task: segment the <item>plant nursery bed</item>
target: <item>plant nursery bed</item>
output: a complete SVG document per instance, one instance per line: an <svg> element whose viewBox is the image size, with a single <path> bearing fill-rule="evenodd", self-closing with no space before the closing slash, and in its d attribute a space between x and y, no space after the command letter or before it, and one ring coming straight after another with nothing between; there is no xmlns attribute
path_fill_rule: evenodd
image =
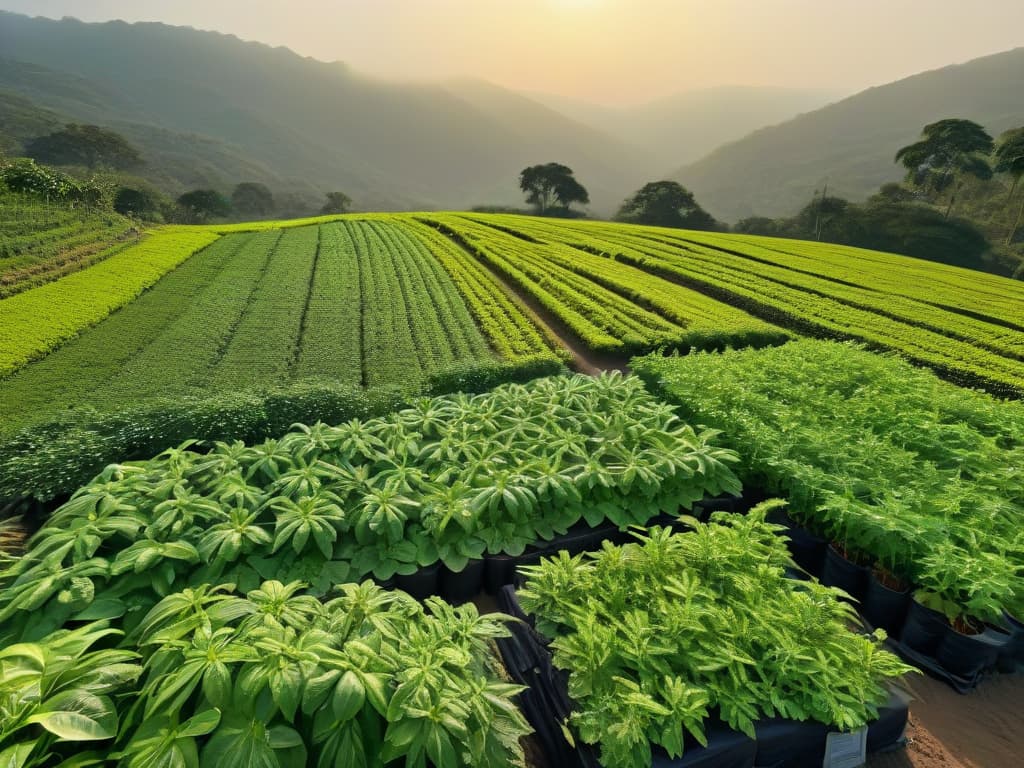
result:
<svg viewBox="0 0 1024 768"><path fill-rule="evenodd" d="M682 534L660 526L636 535L634 542L572 557L564 551L523 570L521 587L505 586L497 597L500 609L521 620L499 644L505 664L516 681L527 688L518 701L553 764L594 768L716 766L720 768L857 766L870 754L901 744L907 720L907 700L890 681L914 670L883 649L880 640L851 629L852 607L842 602L840 592L819 584L787 579L792 563L784 544L764 521L764 506L745 516L723 515L706 524L690 520L692 529Z"/></svg>
<svg viewBox="0 0 1024 768"><path fill-rule="evenodd" d="M881 627L889 634L887 645L907 661L962 694L972 692L984 677L1003 672L1014 672L1024 664L1024 629L1007 619L1003 625L982 627L975 635L966 635L956 631L942 614L915 602L912 587L901 591L890 589L880 583L872 569L847 561L824 540L789 520L784 518L790 553L802 569L828 586L838 587L849 593L864 622L872 628Z"/></svg>

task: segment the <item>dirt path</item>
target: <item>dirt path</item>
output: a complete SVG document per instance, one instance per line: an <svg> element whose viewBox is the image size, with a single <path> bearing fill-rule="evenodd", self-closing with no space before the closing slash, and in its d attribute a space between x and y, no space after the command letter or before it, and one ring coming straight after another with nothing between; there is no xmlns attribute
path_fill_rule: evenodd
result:
<svg viewBox="0 0 1024 768"><path fill-rule="evenodd" d="M604 355L590 350L574 331L532 296L515 286L499 272L467 250L468 255L492 275L509 298L521 307L530 319L541 328L546 335L554 340L570 353L572 357L571 366L577 371L590 375L597 375L603 371L612 370L628 372L628 357L622 356ZM463 245L453 238L449 238L453 244L465 249Z"/></svg>
<svg viewBox="0 0 1024 768"><path fill-rule="evenodd" d="M911 726L908 730L909 743L906 749L892 754L875 756L868 764L870 768L1007 768L1024 764L1024 674L1002 674L987 678L971 694L959 695L944 683L925 676L912 676L907 685L916 698L910 704Z"/></svg>

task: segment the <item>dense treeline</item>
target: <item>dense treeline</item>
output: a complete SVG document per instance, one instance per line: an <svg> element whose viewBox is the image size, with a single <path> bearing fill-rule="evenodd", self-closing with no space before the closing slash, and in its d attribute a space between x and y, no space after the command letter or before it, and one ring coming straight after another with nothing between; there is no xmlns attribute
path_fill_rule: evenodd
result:
<svg viewBox="0 0 1024 768"><path fill-rule="evenodd" d="M5 158L0 154L0 188L32 198L40 199L51 205L105 210L144 221L193 224L226 219L250 220L277 217L287 218L347 212L353 201L340 191L327 192L322 203L286 192L275 195L264 183L244 180L234 185L229 193L208 187L193 189L172 198L148 180L133 174L148 164L143 154L119 133L94 125L68 124L61 129L25 140L21 147L22 157Z"/></svg>
<svg viewBox="0 0 1024 768"><path fill-rule="evenodd" d="M1024 230L1020 227L1024 212L1024 188L1018 183L1024 174L1024 127L1006 131L995 140L981 126L967 119L946 119L924 126L921 139L898 150L894 160L906 169L905 182L887 184L861 205L817 191L812 201L793 217L774 219L755 216L739 221L735 228L736 232L819 240L882 250L1024 278Z"/></svg>

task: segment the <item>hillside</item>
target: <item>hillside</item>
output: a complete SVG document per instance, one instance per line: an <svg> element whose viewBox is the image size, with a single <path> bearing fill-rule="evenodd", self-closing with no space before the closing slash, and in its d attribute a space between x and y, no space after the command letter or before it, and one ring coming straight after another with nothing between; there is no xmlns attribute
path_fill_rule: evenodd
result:
<svg viewBox="0 0 1024 768"><path fill-rule="evenodd" d="M572 100L549 94L532 94L533 98L580 122L597 128L652 155L660 164L660 170L696 161L723 144L740 139L756 129L776 124L839 99L840 92L818 89L741 86L723 86L682 92L672 96L636 105L617 107Z"/></svg>
<svg viewBox="0 0 1024 768"><path fill-rule="evenodd" d="M105 119L98 110L79 111L76 118L68 113L42 107L20 93L0 89L0 150L12 156L19 155L26 140L52 132L71 121L86 120L102 123L120 133L139 149L146 163L132 173L151 182L173 197L196 187L230 188L240 179L263 182L278 191L302 195L314 202L319 200L321 193L316 187L303 180L286 180L262 164L253 161L240 150L223 142L193 134L178 133L150 125ZM0 81L10 84L14 73L30 74L35 78L50 79L55 83L62 78L77 86L77 79L48 70L0 59Z"/></svg>
<svg viewBox="0 0 1024 768"><path fill-rule="evenodd" d="M0 69L0 88L20 93L40 105L77 119L112 124L133 123L224 142L283 179L301 178L323 189L343 189L363 207L461 207L476 203L519 203L516 176L524 165L556 159L571 165L590 190L595 210L609 212L643 177L630 147L523 97L493 86L484 95L440 85L389 83L362 76L342 64L306 59L286 49L245 42L232 36L152 23L87 24L71 19L56 21L0 12L0 49L6 59L35 67L35 76L26 81L24 67Z"/></svg>
<svg viewBox="0 0 1024 768"><path fill-rule="evenodd" d="M694 192L703 205L715 216L731 222L750 215L779 216L792 214L811 199L812 195L827 179L830 193L855 200L865 198L885 182L897 180L903 175L892 159L897 149L915 140L925 124L947 117L964 117L982 124L993 134L1024 124L1024 99L1021 95L1021 84L1024 80L1024 47L909 77L899 81L870 89L777 126L761 129L671 174Z"/></svg>

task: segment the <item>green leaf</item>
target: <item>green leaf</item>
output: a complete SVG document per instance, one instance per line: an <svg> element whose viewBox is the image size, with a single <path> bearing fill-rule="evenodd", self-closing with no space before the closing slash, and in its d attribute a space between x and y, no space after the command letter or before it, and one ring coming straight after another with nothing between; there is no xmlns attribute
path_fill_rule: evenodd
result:
<svg viewBox="0 0 1024 768"><path fill-rule="evenodd" d="M177 733L178 738L195 737L206 735L210 733L219 725L221 718L221 713L219 709L214 708L206 710L195 715L187 720L178 728Z"/></svg>
<svg viewBox="0 0 1024 768"><path fill-rule="evenodd" d="M116 735L118 719L116 709L108 697L96 696L79 688L60 693L48 700L40 711L28 718L26 722L38 724L61 740L68 741L91 741L111 738Z"/></svg>
<svg viewBox="0 0 1024 768"><path fill-rule="evenodd" d="M350 670L345 672L337 684L332 700L332 708L335 716L340 723L350 720L361 710L366 699L366 692L357 674Z"/></svg>
<svg viewBox="0 0 1024 768"><path fill-rule="evenodd" d="M374 673L356 672L364 688L366 697L372 706L382 717L386 717L390 676L380 673Z"/></svg>
<svg viewBox="0 0 1024 768"><path fill-rule="evenodd" d="M37 739L26 742L13 745L0 752L0 768L24 768L29 758L37 743Z"/></svg>

